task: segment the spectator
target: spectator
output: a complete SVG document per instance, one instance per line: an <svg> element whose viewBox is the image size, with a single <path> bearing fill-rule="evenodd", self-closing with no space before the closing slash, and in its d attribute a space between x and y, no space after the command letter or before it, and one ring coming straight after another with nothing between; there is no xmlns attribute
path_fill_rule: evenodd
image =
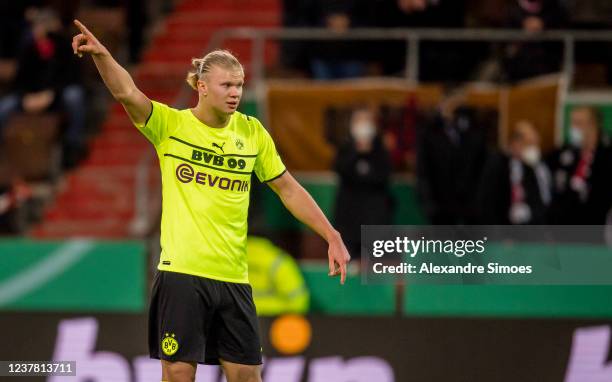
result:
<svg viewBox="0 0 612 382"><path fill-rule="evenodd" d="M550 161L550 166L553 179L553 200L550 211L550 220L555 224L591 224L596 225L605 224L607 215L612 205L612 151L608 137L602 130L601 126L602 120L599 110L591 106L580 106L573 109L570 116L570 144L563 147L552 155Z"/></svg>
<svg viewBox="0 0 612 382"><path fill-rule="evenodd" d="M270 241L261 237L249 236L247 242L247 247L249 274L249 281L253 289L253 296L258 316L272 316L288 313L307 314L309 307L309 294L307 286L296 261L289 255L277 247Z"/></svg>
<svg viewBox="0 0 612 382"><path fill-rule="evenodd" d="M517 123L515 129L510 138L508 154L502 153L494 155L487 165L483 173L480 192L480 205L483 223L503 225L512 224L546 224L546 211L551 199L551 186L550 173L541 158L540 147L540 138L538 132L530 121L524 120Z"/></svg>
<svg viewBox="0 0 612 382"><path fill-rule="evenodd" d="M24 16L25 10L36 1L24 0L22 1L6 1L0 2L0 59L12 59L17 56L20 42L19 36L21 36L22 32L26 27L26 21Z"/></svg>
<svg viewBox="0 0 612 382"><path fill-rule="evenodd" d="M379 9L373 10L369 14L375 14L378 21L377 26L388 28L461 28L465 27L466 0L379 0L375 6ZM487 43L458 41L425 41L420 41L419 48L420 57L419 76L421 81L465 81L475 72L478 65L486 53ZM403 75L406 63L406 43L402 41L389 41L381 43L376 54L383 60L384 74L398 74Z"/></svg>
<svg viewBox="0 0 612 382"><path fill-rule="evenodd" d="M504 79L511 82L540 75L552 73L560 70L561 54L561 47L559 43L553 42L518 42L507 45L504 53L503 64ZM557 29L565 25L566 21L565 13L558 0L517 0L509 11L508 26L512 28L519 28L528 33L536 34L548 29Z"/></svg>
<svg viewBox="0 0 612 382"><path fill-rule="evenodd" d="M32 12L32 21L31 32L26 38L18 58L17 71L13 84L11 92L0 100L0 133L12 114L19 111L30 113L36 113L59 110L66 112L67 120L67 127L64 137L65 160L70 162L84 150L85 106L84 90L80 82L78 66L71 50L70 40L61 33L61 22L54 12L48 9L39 9Z"/></svg>
<svg viewBox="0 0 612 382"><path fill-rule="evenodd" d="M381 106L380 112L381 116L380 120L383 133L383 139L391 158L393 171L410 171L414 170L415 135L415 129L419 115L417 102L415 96L409 96L403 107L399 108L386 105Z"/></svg>
<svg viewBox="0 0 612 382"><path fill-rule="evenodd" d="M431 124L420 126L418 130L416 168L417 166L417 191L427 217L432 224L473 224L478 220L476 204L476 197L482 171L486 156L486 149L484 129L475 125L475 110L461 106L464 98L463 92L456 92L445 98L432 120Z"/></svg>
<svg viewBox="0 0 612 382"><path fill-rule="evenodd" d="M352 257L360 257L361 251L361 225L383 225L392 223L392 201L389 188L391 169L391 162L387 151L377 130L374 113L366 108L357 108L351 116L349 140L338 151L334 167L339 177L340 184L336 198L335 215L335 221Z"/></svg>
<svg viewBox="0 0 612 382"><path fill-rule="evenodd" d="M364 76L367 71L367 66L363 59L363 44L353 41L339 40L333 41L316 41L312 48L311 69L314 78L323 80L352 78ZM317 14L319 18L318 25L326 28L330 31L340 36L350 28L357 26L354 19L353 4L350 0L338 0L330 1L322 0L317 7Z"/></svg>
<svg viewBox="0 0 612 382"><path fill-rule="evenodd" d="M310 71L311 67L309 51L310 42L299 40L281 40L280 45L281 49L280 62L285 69L294 70L301 77L307 76ZM283 28L307 28L317 24L317 18L315 8L312 4L312 0L283 0Z"/></svg>

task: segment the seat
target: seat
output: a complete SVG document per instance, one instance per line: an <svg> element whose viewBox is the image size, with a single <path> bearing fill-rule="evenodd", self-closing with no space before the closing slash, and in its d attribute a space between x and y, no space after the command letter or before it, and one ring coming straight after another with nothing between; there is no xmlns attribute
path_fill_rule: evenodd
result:
<svg viewBox="0 0 612 382"><path fill-rule="evenodd" d="M58 176L61 169L61 147L58 138L62 116L58 113L43 113L41 114L16 114L10 118L4 131L2 140L4 156L9 165L9 170L12 176L18 177L26 181L37 181L52 180Z"/></svg>

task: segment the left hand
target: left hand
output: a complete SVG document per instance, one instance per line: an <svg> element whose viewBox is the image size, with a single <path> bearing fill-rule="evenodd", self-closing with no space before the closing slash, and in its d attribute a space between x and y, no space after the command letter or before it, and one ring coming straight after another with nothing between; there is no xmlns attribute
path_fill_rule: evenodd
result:
<svg viewBox="0 0 612 382"><path fill-rule="evenodd" d="M351 258L339 234L337 234L333 239L329 241L328 253L329 267L329 276L336 276L340 275L341 277L340 283L343 285L345 283L347 270L347 265Z"/></svg>

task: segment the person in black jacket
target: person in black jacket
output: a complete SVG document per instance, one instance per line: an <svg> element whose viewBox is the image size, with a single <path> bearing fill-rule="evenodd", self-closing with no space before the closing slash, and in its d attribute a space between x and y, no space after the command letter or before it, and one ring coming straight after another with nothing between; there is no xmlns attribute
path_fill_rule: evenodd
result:
<svg viewBox="0 0 612 382"><path fill-rule="evenodd" d="M495 154L489 161L483 173L479 195L482 223L504 225L513 224L545 224L547 208L551 200L551 178L548 169L541 158L539 134L530 121L524 120L517 123L509 141L508 152Z"/></svg>
<svg viewBox="0 0 612 382"><path fill-rule="evenodd" d="M462 89L449 94L442 103L431 122L418 126L416 167L417 177L417 191L421 205L430 223L436 225L475 224L478 219L476 197L480 180L486 157L485 131L481 126L477 126L475 110L461 105L464 97Z"/></svg>
<svg viewBox="0 0 612 382"><path fill-rule="evenodd" d="M32 24L30 34L26 37L18 58L17 72L13 82L12 92L0 99L0 133L11 115L18 111L36 113L52 110L62 110L66 112L67 122L67 128L64 137L64 147L71 152L81 150L84 145L84 134L86 110L84 89L80 82L78 63L73 56L70 45L70 40L61 33L61 23L56 14L50 9L37 9L32 14Z"/></svg>
<svg viewBox="0 0 612 382"><path fill-rule="evenodd" d="M559 71L562 58L561 45L557 42L525 42L514 42L507 46L504 54L503 65L505 79L511 82ZM559 0L516 0L515 4L510 8L507 27L521 29L527 33L536 35L546 30L563 28L566 24L567 15L564 8Z"/></svg>
<svg viewBox="0 0 612 382"><path fill-rule="evenodd" d="M391 163L389 155L378 132L373 113L367 109L359 108L352 113L350 127L350 136L348 140L338 151L334 167L339 177L340 183L336 197L335 216L335 222L338 230L344 239L350 254L354 257L360 257L361 225L384 225L392 223L392 201L390 193L390 187Z"/></svg>
<svg viewBox="0 0 612 382"><path fill-rule="evenodd" d="M327 80L363 77L367 72L367 43L354 40L331 40L329 41L315 41L309 48L309 53L311 57L311 71L314 78L320 80ZM316 26L322 27L339 36L352 28L361 26L355 10L357 2L349 0L324 0L315 2Z"/></svg>
<svg viewBox="0 0 612 382"><path fill-rule="evenodd" d="M553 200L550 211L550 221L555 224L589 224L596 225L605 224L607 215L612 206L612 149L608 137L601 129L602 118L598 109L591 106L578 106L571 111L570 144L553 153L549 162L553 179Z"/></svg>

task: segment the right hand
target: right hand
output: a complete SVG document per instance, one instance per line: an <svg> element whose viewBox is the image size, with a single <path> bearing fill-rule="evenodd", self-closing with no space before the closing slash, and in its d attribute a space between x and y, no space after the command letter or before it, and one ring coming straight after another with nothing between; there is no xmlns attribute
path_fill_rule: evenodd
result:
<svg viewBox="0 0 612 382"><path fill-rule="evenodd" d="M338 234L328 241L328 251L329 271L328 276L332 277L340 275L341 279L339 284L344 285L346 278L348 264L351 258L342 239L339 234Z"/></svg>
<svg viewBox="0 0 612 382"><path fill-rule="evenodd" d="M79 21L75 19L74 23L80 31L80 33L74 36L72 42L72 46L74 54L76 54L80 57L82 57L83 53L88 53L92 55L100 55L109 53L107 50L87 28Z"/></svg>

